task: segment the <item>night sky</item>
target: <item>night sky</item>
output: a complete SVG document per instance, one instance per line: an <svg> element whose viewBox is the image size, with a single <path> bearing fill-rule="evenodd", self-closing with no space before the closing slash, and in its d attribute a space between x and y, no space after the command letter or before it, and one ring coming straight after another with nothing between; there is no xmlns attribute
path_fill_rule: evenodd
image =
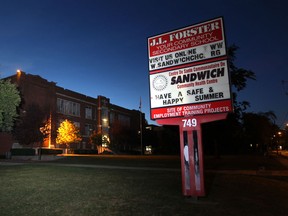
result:
<svg viewBox="0 0 288 216"><path fill-rule="evenodd" d="M233 1L229 0L183 1L161 1L151 0L140 1L124 0L118 1L74 0L0 0L0 78L14 75L18 68L30 74L39 75L49 81L54 81L60 86L96 98L98 94L110 98L111 103L130 109L139 109L140 96L142 100L142 110L146 115L146 119L150 121L148 56L147 51L147 41L148 37L218 17L223 15L224 20L227 45L236 44L239 48L237 55L236 66L254 71L258 80L248 82L247 88L240 93L239 99L249 101L251 105L248 111L255 112L261 112L274 111L277 116L277 123L281 126L288 121L288 94L288 71L285 65L288 60L288 23L287 3L282 0L243 0Z"/></svg>

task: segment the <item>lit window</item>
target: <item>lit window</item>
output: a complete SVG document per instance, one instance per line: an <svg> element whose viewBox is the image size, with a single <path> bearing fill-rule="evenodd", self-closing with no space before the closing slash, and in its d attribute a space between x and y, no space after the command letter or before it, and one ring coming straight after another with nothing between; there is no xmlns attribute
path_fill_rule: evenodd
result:
<svg viewBox="0 0 288 216"><path fill-rule="evenodd" d="M80 104L75 102L70 101L59 98L57 98L57 112L68 115L79 116L80 116Z"/></svg>

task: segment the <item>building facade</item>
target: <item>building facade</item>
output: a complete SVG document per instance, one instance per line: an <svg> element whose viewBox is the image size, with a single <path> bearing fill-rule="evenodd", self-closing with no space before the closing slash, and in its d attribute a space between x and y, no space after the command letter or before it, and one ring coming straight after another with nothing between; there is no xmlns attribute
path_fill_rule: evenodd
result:
<svg viewBox="0 0 288 216"><path fill-rule="evenodd" d="M130 110L110 103L110 99L103 96L97 96L97 98L90 97L61 87L54 82L50 82L43 78L37 75L26 74L26 73L18 70L15 75L5 78L16 84L20 92L22 102L19 110L21 119L25 114L31 105L37 105L45 114L44 121L49 123L50 132L47 139L42 143L37 145L50 148L57 147L61 147L56 142L57 130L61 122L66 119L72 121L79 129L82 138L81 142L73 144L72 148L79 149L93 149L97 147L89 142L90 135L94 132L99 133L104 137L110 141L110 143L115 149L127 151L141 151L140 146L140 122L145 123L145 115L137 110ZM103 144L104 149L109 146Z"/></svg>

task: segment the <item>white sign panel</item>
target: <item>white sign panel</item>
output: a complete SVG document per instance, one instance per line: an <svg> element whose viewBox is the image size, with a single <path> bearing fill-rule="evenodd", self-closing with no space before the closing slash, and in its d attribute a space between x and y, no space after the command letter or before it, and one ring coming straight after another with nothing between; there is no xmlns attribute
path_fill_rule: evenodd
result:
<svg viewBox="0 0 288 216"><path fill-rule="evenodd" d="M231 99L228 70L226 61L220 61L216 62L183 68L150 75L150 87L151 109L155 108L192 104Z"/></svg>

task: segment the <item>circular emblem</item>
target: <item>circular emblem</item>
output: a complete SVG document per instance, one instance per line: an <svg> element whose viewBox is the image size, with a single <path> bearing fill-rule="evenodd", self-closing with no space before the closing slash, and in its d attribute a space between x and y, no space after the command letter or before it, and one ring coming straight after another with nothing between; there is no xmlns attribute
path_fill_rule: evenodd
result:
<svg viewBox="0 0 288 216"><path fill-rule="evenodd" d="M168 82L166 77L162 75L160 75L156 76L153 80L153 88L158 91L164 90L167 86Z"/></svg>

